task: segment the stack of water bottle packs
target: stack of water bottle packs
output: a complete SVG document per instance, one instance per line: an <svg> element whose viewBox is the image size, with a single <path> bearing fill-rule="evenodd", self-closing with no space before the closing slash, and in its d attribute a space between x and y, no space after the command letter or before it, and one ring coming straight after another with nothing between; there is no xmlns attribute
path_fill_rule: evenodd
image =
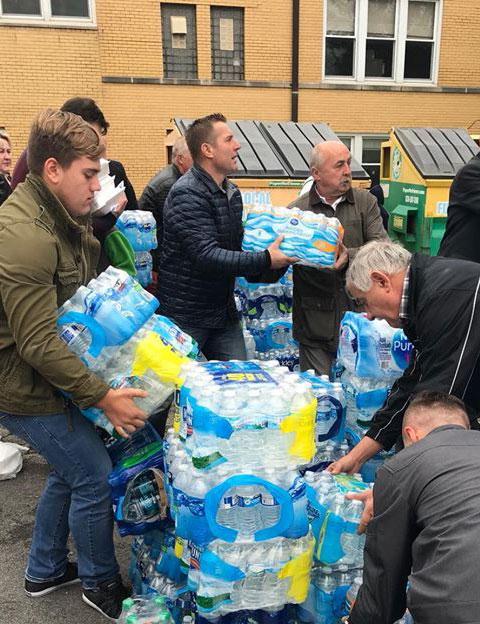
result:
<svg viewBox="0 0 480 624"><path fill-rule="evenodd" d="M117 221L117 227L129 241L135 253L135 266L137 273L136 277L142 286L147 287L152 281L152 257L150 252L157 247L156 226L156 222L153 215L150 211L130 210L122 213Z"/></svg>
<svg viewBox="0 0 480 624"><path fill-rule="evenodd" d="M243 250L248 251L262 251L272 243L280 235L285 236L279 248L288 256L299 258L301 264L319 267L332 266L335 262L338 246L343 236L343 229L338 219L295 208L290 209L281 207L267 206L253 206L248 209L244 223L244 229Z"/></svg>
<svg viewBox="0 0 480 624"><path fill-rule="evenodd" d="M220 616L242 610L266 609L276 614L288 603L302 603L307 597L313 544L307 514L306 486L298 470L299 466L309 462L314 456L314 430L316 403L309 383L276 362L232 362L191 363L182 370L183 382L179 396L179 417L175 431L169 431L166 441L165 461L172 515L175 521L176 551L188 568L188 588L196 593L197 613L215 622Z"/></svg>
<svg viewBox="0 0 480 624"><path fill-rule="evenodd" d="M365 537L357 533L363 508L362 502L345 498L347 492L361 492L369 487L364 483L360 475L333 475L327 472L313 472L307 471L304 476L306 484L308 502L307 511L315 539L314 560L310 588L307 600L299 607L299 620L306 623L319 624L335 624L348 611L346 603L347 591L356 578L360 585L363 565L363 552Z"/></svg>
<svg viewBox="0 0 480 624"><path fill-rule="evenodd" d="M338 364L341 371L341 380L346 395L348 420L346 436L351 446L358 443L367 430L374 413L382 407L394 382L409 365L413 347L401 329L392 328L386 321L380 320L369 321L363 313L346 312L341 322L338 353ZM373 481L377 467L387 458L386 452L381 452L362 466L362 476L368 481Z"/></svg>
<svg viewBox="0 0 480 624"><path fill-rule="evenodd" d="M293 277L291 267L282 278L275 284L263 284L249 283L245 278L238 278L236 288L237 304L242 315L244 327L244 335L248 358L262 361L275 359L293 371L299 369L298 345L293 338L292 319Z"/></svg>
<svg viewBox="0 0 480 624"><path fill-rule="evenodd" d="M139 406L148 414L152 414L174 391L181 365L190 357L197 357L198 347L194 340L165 317L153 314L159 305L157 299L144 290L139 283L123 271L110 267L95 279L83 286L59 308L57 323L59 336L82 361L113 388L126 387L139 388L148 392L148 397L135 399ZM112 434L114 428L100 409L91 408L83 411L86 416Z"/></svg>

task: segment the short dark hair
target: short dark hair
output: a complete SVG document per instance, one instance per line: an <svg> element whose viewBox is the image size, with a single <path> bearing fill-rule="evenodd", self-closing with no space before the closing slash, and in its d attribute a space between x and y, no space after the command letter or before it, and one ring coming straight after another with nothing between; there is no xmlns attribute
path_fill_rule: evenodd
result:
<svg viewBox="0 0 480 624"><path fill-rule="evenodd" d="M422 408L427 409L437 407L442 407L449 410L461 411L466 414L467 412L464 402L455 396L447 393L435 391L422 391L414 396L413 400L410 403L408 409L415 408Z"/></svg>
<svg viewBox="0 0 480 624"><path fill-rule="evenodd" d="M78 115L87 122L91 124L95 123L99 125L103 134L107 133L110 124L107 122L103 113L96 103L92 98L84 97L73 97L66 101L62 106L60 110L64 112L70 112Z"/></svg>
<svg viewBox="0 0 480 624"><path fill-rule="evenodd" d="M201 157L201 148L202 144L211 142L215 123L220 122L226 123L227 119L222 113L214 113L195 120L188 128L185 134L185 137L193 160L196 161Z"/></svg>
<svg viewBox="0 0 480 624"><path fill-rule="evenodd" d="M446 393L434 391L422 391L416 395L410 403L404 415L402 427L412 426L412 422L424 428L429 428L430 430L438 426L449 424L462 424L469 429L470 424L468 415L463 401L452 395Z"/></svg>

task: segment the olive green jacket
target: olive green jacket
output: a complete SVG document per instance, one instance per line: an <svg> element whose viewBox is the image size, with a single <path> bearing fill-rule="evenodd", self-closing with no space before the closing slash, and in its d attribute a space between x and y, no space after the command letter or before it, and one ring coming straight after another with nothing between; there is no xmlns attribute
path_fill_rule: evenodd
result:
<svg viewBox="0 0 480 624"><path fill-rule="evenodd" d="M65 391L82 408L92 406L105 395L110 387L88 370L57 336L56 321L58 307L73 295L80 285L85 284L94 276L99 254L99 243L94 238L89 224L82 225L71 217L60 202L48 189L40 177L30 174L1 207L0 212L0 411L20 415L46 415L65 411L65 401L59 391Z"/></svg>
<svg viewBox="0 0 480 624"><path fill-rule="evenodd" d="M293 314L293 331L295 339L300 343L312 348L320 348L331 351L336 351L338 344L339 323L346 310L353 309L353 303L348 297L345 290L345 277L347 266L338 271L330 269L319 269L295 264L293 269L294 287ZM328 217L337 217L344 229L343 243L348 248L349 260L352 260L361 246L372 240L389 238L383 227L381 215L376 198L364 189L350 189L335 209L323 203L316 192L315 185L311 186L310 192L296 199L289 206L324 214Z"/></svg>

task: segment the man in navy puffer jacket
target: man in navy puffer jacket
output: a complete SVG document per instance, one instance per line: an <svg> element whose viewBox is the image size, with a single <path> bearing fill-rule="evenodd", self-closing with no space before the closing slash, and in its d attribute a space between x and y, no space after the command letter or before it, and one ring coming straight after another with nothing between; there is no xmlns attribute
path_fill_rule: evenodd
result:
<svg viewBox="0 0 480 624"><path fill-rule="evenodd" d="M186 132L186 138L194 163L193 167L173 185L164 206L163 239L160 243L161 248L157 294L160 301L160 313L166 315L197 340L202 351L209 360L246 359L245 346L233 296L235 276L245 276L251 280L270 269L280 269L296 261L279 251L281 237L265 251L254 253L242 251L242 199L239 189L225 177L236 169L237 152L241 148L222 114L213 114L193 122Z"/></svg>

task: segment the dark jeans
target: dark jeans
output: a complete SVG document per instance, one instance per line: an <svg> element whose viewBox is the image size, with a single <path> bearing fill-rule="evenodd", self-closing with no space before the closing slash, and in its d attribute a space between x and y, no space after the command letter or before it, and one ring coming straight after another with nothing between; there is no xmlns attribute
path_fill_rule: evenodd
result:
<svg viewBox="0 0 480 624"><path fill-rule="evenodd" d="M47 461L52 469L38 504L26 576L30 581L43 581L59 578L65 571L67 560L67 540L70 530L77 546L79 575L84 588L91 589L103 581L112 579L119 573L119 567L115 557L113 539L113 519L110 490L107 478L113 467L106 450L92 423L81 414L78 409L72 406L69 420L65 413L52 415L22 416L0 413L0 423L37 450Z"/></svg>
<svg viewBox="0 0 480 624"><path fill-rule="evenodd" d="M225 328L202 328L182 325L181 329L193 337L199 345L199 348L208 360L218 360L222 361L231 360L247 360L246 350L242 328L240 322L228 324Z"/></svg>

